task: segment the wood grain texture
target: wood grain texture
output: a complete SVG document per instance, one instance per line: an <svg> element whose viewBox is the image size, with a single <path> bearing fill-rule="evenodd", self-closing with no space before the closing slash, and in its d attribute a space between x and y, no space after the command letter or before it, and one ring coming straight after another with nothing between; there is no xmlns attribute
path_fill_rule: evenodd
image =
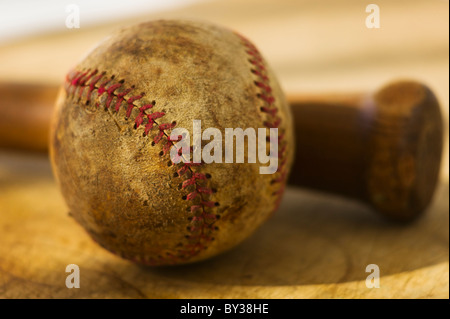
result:
<svg viewBox="0 0 450 319"><path fill-rule="evenodd" d="M235 249L214 259L193 265L173 268L145 268L118 258L93 243L84 230L71 219L53 180L48 160L45 156L25 154L0 153L0 298L131 298L200 297L249 298L449 298L448 149L447 145L441 171L441 181L431 206L425 215L414 223L404 226L389 223L358 204L335 198L291 188L287 192L280 209L257 233ZM334 1L330 0L318 1L221 0L197 4L182 9L155 14L145 14L130 21L118 21L112 24L40 36L0 46L0 80L60 84L67 72L85 52L102 38L121 26L154 18L191 18L207 20L232 27L253 40L272 66L286 91L303 93L346 90L356 92L375 88L396 78L409 78L422 81L435 91L445 116L445 126L448 132L449 81L448 64L448 1L376 1L381 9L381 29L369 30L364 27L365 4L358 0ZM65 286L65 266L72 263L79 264L81 271L81 288L68 290ZM381 272L381 289L367 289L365 285L365 266L371 263L379 264Z"/></svg>
<svg viewBox="0 0 450 319"><path fill-rule="evenodd" d="M67 209L55 185L47 158L43 156L24 157L19 154L0 153L0 229L2 235L0 249L0 296L6 298L307 298L448 298L449 271L448 256L448 183L441 184L428 214L411 224L403 226L389 223L366 208L351 202L293 188L289 188L279 211L249 239L232 251L204 262L185 266L158 268L139 266L115 256L94 243L83 229L67 213ZM368 289L365 285L365 267L372 263L379 264L381 276L381 289ZM65 288L65 269L68 264L78 264L81 276L80 289Z"/></svg>

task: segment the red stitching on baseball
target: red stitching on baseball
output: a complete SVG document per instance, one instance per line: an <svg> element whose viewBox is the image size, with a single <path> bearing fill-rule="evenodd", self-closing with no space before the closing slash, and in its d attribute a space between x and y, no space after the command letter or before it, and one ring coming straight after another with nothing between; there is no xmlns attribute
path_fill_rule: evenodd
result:
<svg viewBox="0 0 450 319"><path fill-rule="evenodd" d="M272 90L269 78L267 74L267 69L263 57L255 46L246 38L238 33L235 34L241 39L242 43L246 48L245 53L250 56L248 60L252 66L251 71L258 79L253 83L262 90L256 96L263 102L263 106L260 107L260 111L268 115L269 119L263 122L263 125L268 128L279 128L282 120L277 115L278 109L275 105L275 99L272 94ZM272 194L277 197L276 204L276 210L280 203L284 189L285 181L287 177L286 166L287 160L285 155L286 149L286 144L284 139L285 135L283 131L279 132L278 141L281 146L278 151L278 156L281 161L279 164L278 176L272 179L271 184L280 184L279 189ZM268 136L268 142L273 142Z"/></svg>
<svg viewBox="0 0 450 319"><path fill-rule="evenodd" d="M176 122L159 124L155 121L165 116L164 112L146 113L155 106L155 102L138 107L135 102L141 100L145 93L129 97L125 102L126 96L132 92L135 86L124 88L124 80L115 82L113 77L103 80L97 88L97 83L106 76L106 72L99 73L97 69L91 71L70 71L66 77L65 86L67 94L83 98L83 92L87 87L86 101L89 105L93 91L97 90L97 99L106 93L105 109L109 109L114 98L116 99L114 111L118 113L123 103L127 104L126 119L130 118L134 108L140 111L134 119L134 129L138 129L146 121L143 135L147 136L153 128L158 127L158 132L153 140L152 145L158 144L163 139L167 140L163 147L162 155L166 155L172 146L176 147L178 155L182 157L182 149L177 147L174 142L178 142L183 137L172 138L164 131L174 129ZM211 178L211 174L194 172L192 167L201 166L202 163L187 163L180 163L181 168L177 170L177 177L189 172L191 176L182 183L182 189L193 187L193 191L184 196L186 200L192 201L199 197L199 202L190 206L189 210L192 215L199 210L200 214L189 217L192 225L187 228L191 233L185 236L190 242L179 249L177 256L167 253L168 260L161 256L155 257L143 256L140 261L150 265L159 264L162 259L169 262L177 263L177 259L187 259L198 254L202 250L207 248L206 243L215 240L206 230L217 230L214 224L219 215L207 213L207 208L219 207L219 203L207 200L203 197L216 192L212 189L202 186L199 182ZM133 259L137 256L126 256L122 254L124 258ZM100 107L99 101L95 106ZM124 90L116 94L119 89Z"/></svg>

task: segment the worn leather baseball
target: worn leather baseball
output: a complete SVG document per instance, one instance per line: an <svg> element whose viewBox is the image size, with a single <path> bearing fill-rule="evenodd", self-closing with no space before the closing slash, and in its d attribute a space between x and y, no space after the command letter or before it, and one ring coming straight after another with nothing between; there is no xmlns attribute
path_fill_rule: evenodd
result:
<svg viewBox="0 0 450 319"><path fill-rule="evenodd" d="M141 263L152 265L182 264L206 259L237 245L257 229L278 207L293 158L293 133L289 109L275 76L257 49L247 39L228 29L202 22L161 20L136 25L122 30L104 40L69 72L58 99L51 130L50 152L54 173L71 214L101 246L125 258ZM185 128L192 134L193 120L201 120L202 128L214 127L222 131L226 128L278 128L278 171L273 174L259 174L260 163L172 163L169 149L177 143L170 138L171 130L178 127ZM274 142L267 138L267 144Z"/></svg>

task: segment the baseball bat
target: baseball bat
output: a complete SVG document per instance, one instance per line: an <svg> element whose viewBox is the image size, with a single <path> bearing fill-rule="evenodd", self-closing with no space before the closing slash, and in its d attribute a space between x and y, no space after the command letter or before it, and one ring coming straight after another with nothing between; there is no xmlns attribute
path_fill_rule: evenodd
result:
<svg viewBox="0 0 450 319"><path fill-rule="evenodd" d="M403 221L412 220L423 212L431 201L438 180L443 144L443 123L439 104L433 92L423 84L412 81L399 81L388 85L373 93L321 95L288 95L288 101L291 107L295 129L296 149L295 161L289 179L289 184L340 195L364 202L391 219ZM48 150L49 125L58 88L50 85L39 85L0 83L0 147L43 152Z"/></svg>

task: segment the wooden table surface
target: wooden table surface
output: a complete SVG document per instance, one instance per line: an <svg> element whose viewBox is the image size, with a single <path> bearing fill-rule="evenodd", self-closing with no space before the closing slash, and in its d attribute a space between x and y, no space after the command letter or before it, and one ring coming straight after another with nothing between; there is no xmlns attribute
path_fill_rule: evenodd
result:
<svg viewBox="0 0 450 319"><path fill-rule="evenodd" d="M250 238L237 248L211 260L186 266L155 268L139 266L119 258L96 245L78 224L67 215L67 209L53 179L47 155L0 150L0 298L312 298L449 298L449 227L448 146L446 146L439 185L433 203L422 218L408 225L398 225L387 222L365 207L347 200L299 189L289 188L277 213ZM59 83L67 71L90 47L119 26L154 18L192 18L212 21L238 30L256 43L274 69L287 93L372 90L388 81L399 78L411 78L423 81L433 89L441 103L446 123L446 145L448 145L448 34L449 10L447 1L377 1L381 12L381 29L365 28L365 5L358 1L256 1L221 0L200 3L181 9L136 17L131 20L34 37L0 46L0 81ZM68 289L65 285L67 264L78 264L81 274L81 289ZM380 266L380 288L367 289L365 268L369 263Z"/></svg>

